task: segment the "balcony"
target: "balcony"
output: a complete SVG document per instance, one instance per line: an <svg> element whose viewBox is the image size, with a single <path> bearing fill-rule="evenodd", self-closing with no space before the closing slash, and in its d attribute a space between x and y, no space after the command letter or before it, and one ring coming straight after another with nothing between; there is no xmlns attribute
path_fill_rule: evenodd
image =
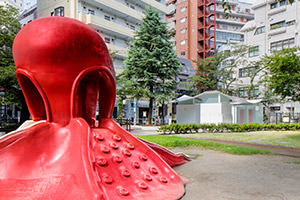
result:
<svg viewBox="0 0 300 200"><path fill-rule="evenodd" d="M204 15L204 11L200 9L198 9L198 17L202 17Z"/></svg>
<svg viewBox="0 0 300 200"><path fill-rule="evenodd" d="M204 49L202 45L198 45L198 49L197 47L198 53L205 51L204 50Z"/></svg>
<svg viewBox="0 0 300 200"><path fill-rule="evenodd" d="M205 25L204 25L203 21L200 21L199 19L198 24L198 29L209 28L213 26L214 26L214 22L210 20L207 20L206 18Z"/></svg>
<svg viewBox="0 0 300 200"><path fill-rule="evenodd" d="M215 36L213 35L211 35L208 30L205 30L203 34L203 32L199 32L198 35L198 41L204 40L204 38L205 36L205 39L209 39Z"/></svg>
<svg viewBox="0 0 300 200"><path fill-rule="evenodd" d="M128 53L128 49L126 48L117 46L113 44L106 44L108 48L110 53L115 52L116 54L116 56L123 58L127 57Z"/></svg>
<svg viewBox="0 0 300 200"><path fill-rule="evenodd" d="M206 4L207 6L211 5L215 3L215 0L206 0Z"/></svg>
<svg viewBox="0 0 300 200"><path fill-rule="evenodd" d="M216 22L227 24L243 25L244 25L248 22L244 21L244 22L233 20L228 19L224 19L216 18Z"/></svg>
<svg viewBox="0 0 300 200"><path fill-rule="evenodd" d="M208 17L214 15L214 10L212 10L206 9L206 16Z"/></svg>
<svg viewBox="0 0 300 200"><path fill-rule="evenodd" d="M281 7L273 9L268 12L268 16L271 16L279 13L287 11L286 10L286 6L281 6Z"/></svg>
<svg viewBox="0 0 300 200"><path fill-rule="evenodd" d="M211 5L215 3L215 0L198 0L198 6L206 4L204 5L208 6Z"/></svg>
<svg viewBox="0 0 300 200"><path fill-rule="evenodd" d="M127 40L133 37L134 35L134 33L131 29L113 22L111 21L106 20L103 18L98 17L94 15L88 14L80 14L79 12L78 17L78 19L83 22L96 29L98 29L99 27L100 30L116 36Z"/></svg>
<svg viewBox="0 0 300 200"><path fill-rule="evenodd" d="M286 32L286 27L281 27L279 28L271 29L268 34L268 36L271 36L284 33Z"/></svg>
<svg viewBox="0 0 300 200"><path fill-rule="evenodd" d="M110 1L104 0L87 0L87 2L102 8L105 10L111 10L113 9L117 16L121 17L122 18L126 18L134 22L143 20L142 19L143 15L142 13L130 8L123 4L115 0L108 0Z"/></svg>
<svg viewBox="0 0 300 200"><path fill-rule="evenodd" d="M156 0L127 0L136 4L141 5L141 3L144 8L148 6L154 7L155 8L161 12L165 14L169 14L171 12L169 11L175 10L175 6L171 4L172 5L166 6L165 4L157 2ZM105 0L107 1L109 0Z"/></svg>

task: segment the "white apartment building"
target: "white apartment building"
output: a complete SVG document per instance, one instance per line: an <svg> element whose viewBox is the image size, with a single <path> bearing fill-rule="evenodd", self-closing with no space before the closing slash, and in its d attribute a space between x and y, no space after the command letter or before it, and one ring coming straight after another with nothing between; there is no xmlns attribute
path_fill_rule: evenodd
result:
<svg viewBox="0 0 300 200"><path fill-rule="evenodd" d="M21 22L22 27L29 23L35 19L37 18L37 9L36 5L34 5L26 9L20 14L19 19L20 24Z"/></svg>
<svg viewBox="0 0 300 200"><path fill-rule="evenodd" d="M10 5L18 9L20 10L18 11L22 11L24 9L24 5L22 0L0 0L0 6Z"/></svg>
<svg viewBox="0 0 300 200"><path fill-rule="evenodd" d="M106 43L110 52L114 52L113 60L115 69L117 73L121 72L124 59L127 55L130 40L134 37L134 32L140 25L144 9L148 6L152 6L162 13L162 19L165 19L165 15L173 10L175 6L166 6L165 0L58 0L54 1L44 0L37 0L37 7L38 17L55 16L63 16L77 19L87 24L95 29L102 37Z"/></svg>
<svg viewBox="0 0 300 200"><path fill-rule="evenodd" d="M300 38L299 34L300 30L300 0L295 0L294 4L289 4L288 0L275 1L273 0L258 0L256 4L252 8L254 11L254 20L247 23L242 29L245 35L245 45L252 46L249 50L248 57L248 61L255 61L261 58L261 56L272 54L273 51L276 51L297 46L300 46ZM249 76L254 70L244 65L238 69L237 74L238 79L235 83L235 87L239 87L239 96L244 97L246 94L247 88L250 84L250 80ZM284 103L278 103L271 106L271 111L282 112L282 113L291 112L300 113L300 102L289 102ZM252 93L254 97L259 98L259 94L264 90L265 86L258 83L260 79L260 73L254 80L255 87Z"/></svg>
<svg viewBox="0 0 300 200"><path fill-rule="evenodd" d="M241 32L241 28L249 21L253 20L254 18L253 10L251 8L252 4L250 3L243 2L239 0L230 0L227 2L231 7L232 10L229 14L229 18L226 18L224 13L224 9L222 6L222 1L218 0L216 0L216 48L218 52L219 47L225 44L232 43L243 42L244 40L244 33Z"/></svg>

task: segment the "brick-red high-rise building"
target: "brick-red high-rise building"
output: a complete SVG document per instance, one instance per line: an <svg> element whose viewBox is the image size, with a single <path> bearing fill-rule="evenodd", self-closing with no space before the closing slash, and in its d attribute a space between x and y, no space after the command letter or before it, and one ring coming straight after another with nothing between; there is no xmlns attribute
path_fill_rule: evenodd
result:
<svg viewBox="0 0 300 200"><path fill-rule="evenodd" d="M166 3L170 4L174 4L176 8L175 8L174 12L167 16L167 21L175 21L175 27L176 33L175 37L177 56L184 57L192 61L196 61L210 56L216 52L216 42L215 38L216 32L215 30L216 0L170 0Z"/></svg>
<svg viewBox="0 0 300 200"><path fill-rule="evenodd" d="M177 55L188 59L192 61L200 60L212 55L217 52L219 47L225 44L231 43L235 43L244 41L244 34L240 30L248 21L253 19L253 14L251 8L252 4L239 0L228 0L227 3L232 7L228 17L225 16L221 0L168 0L166 4L172 4L176 7L173 12L167 16L167 21L175 21L175 26L176 34L175 38ZM195 63L194 66L196 68Z"/></svg>

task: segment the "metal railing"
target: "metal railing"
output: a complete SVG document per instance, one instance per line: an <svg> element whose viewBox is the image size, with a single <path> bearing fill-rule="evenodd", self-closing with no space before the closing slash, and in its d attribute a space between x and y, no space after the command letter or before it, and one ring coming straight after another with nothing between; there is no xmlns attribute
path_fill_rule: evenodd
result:
<svg viewBox="0 0 300 200"><path fill-rule="evenodd" d="M114 119L117 123L128 131L131 131L131 123L132 123L130 119L119 118L115 118L117 119Z"/></svg>
<svg viewBox="0 0 300 200"><path fill-rule="evenodd" d="M274 112L270 112L268 116L268 123L273 123L277 124L284 123L300 123L300 113L284 113Z"/></svg>

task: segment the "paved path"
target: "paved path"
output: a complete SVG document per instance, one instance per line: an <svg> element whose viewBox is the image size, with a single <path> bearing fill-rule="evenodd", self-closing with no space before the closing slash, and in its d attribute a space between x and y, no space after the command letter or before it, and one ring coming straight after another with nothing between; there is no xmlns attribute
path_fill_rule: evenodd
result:
<svg viewBox="0 0 300 200"><path fill-rule="evenodd" d="M186 194L181 200L300 200L300 163L300 158L295 158L286 156L274 155L262 155L240 156L228 154L210 150L202 150L196 147L184 149L180 148L173 149L177 152L183 152L191 154L200 154L202 155L188 163L174 168L181 175L189 179L190 183L186 187Z"/></svg>
<svg viewBox="0 0 300 200"><path fill-rule="evenodd" d="M160 134L160 132L157 132L157 131L159 127L160 126L140 126L136 125L138 126L132 126L132 130L130 131L132 134L139 135L147 135Z"/></svg>

